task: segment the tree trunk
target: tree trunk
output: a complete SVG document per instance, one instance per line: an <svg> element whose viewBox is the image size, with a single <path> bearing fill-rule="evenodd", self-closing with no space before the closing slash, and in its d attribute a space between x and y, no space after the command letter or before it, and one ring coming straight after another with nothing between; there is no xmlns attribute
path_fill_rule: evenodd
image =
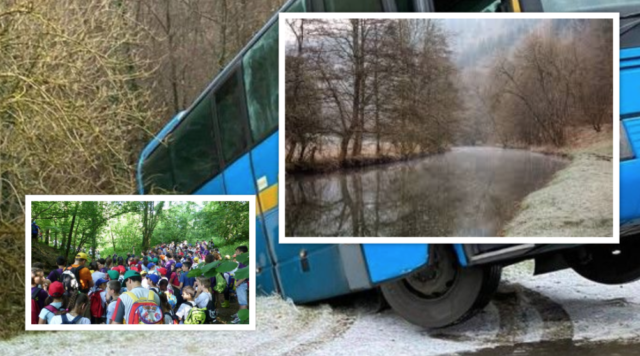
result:
<svg viewBox="0 0 640 356"><path fill-rule="evenodd" d="M352 156L354 157L360 154L362 135L362 124L360 121L361 100L362 82L364 65L361 41L361 27L360 18L352 20L352 29L353 51L355 66L354 80L353 87L352 121L351 125L352 131L355 135L354 139L354 143L352 147Z"/></svg>
<svg viewBox="0 0 640 356"><path fill-rule="evenodd" d="M176 61L174 39L174 33L172 33L171 20L171 0L165 0L165 16L167 37L169 52L169 57L171 77L171 84L173 100L173 111L177 113L180 109L179 101L178 88L178 82L176 65Z"/></svg>
<svg viewBox="0 0 640 356"><path fill-rule="evenodd" d="M348 150L349 142L351 138L351 134L348 135L343 137L341 141L341 148L339 160L340 164L344 164L346 160L346 158Z"/></svg>
<svg viewBox="0 0 640 356"><path fill-rule="evenodd" d="M65 252L65 258L68 262L69 260L69 253L71 244L71 240L73 235L73 230L78 209L80 202L76 202L76 206L74 210L74 213L69 231L69 234L67 240L67 244Z"/></svg>
<svg viewBox="0 0 640 356"><path fill-rule="evenodd" d="M295 150L297 147L297 141L296 143L295 141L290 143L290 148L286 155L286 162L289 163L292 161L294 154Z"/></svg>
<svg viewBox="0 0 640 356"><path fill-rule="evenodd" d="M109 230L113 246L113 253L115 253L116 249L115 239L114 239L112 231L110 226L109 225Z"/></svg>

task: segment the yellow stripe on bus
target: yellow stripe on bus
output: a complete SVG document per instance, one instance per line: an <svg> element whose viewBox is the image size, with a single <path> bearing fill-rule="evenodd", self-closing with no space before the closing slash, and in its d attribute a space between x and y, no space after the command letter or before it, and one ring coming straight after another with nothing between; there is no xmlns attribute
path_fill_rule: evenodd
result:
<svg viewBox="0 0 640 356"><path fill-rule="evenodd" d="M278 206L278 185L277 183L261 191L258 196L259 202L257 209L257 212L260 213L260 212L265 213Z"/></svg>
<svg viewBox="0 0 640 356"><path fill-rule="evenodd" d="M520 3L519 5L519 0L512 0L512 5L514 13L515 12L521 12Z"/></svg>

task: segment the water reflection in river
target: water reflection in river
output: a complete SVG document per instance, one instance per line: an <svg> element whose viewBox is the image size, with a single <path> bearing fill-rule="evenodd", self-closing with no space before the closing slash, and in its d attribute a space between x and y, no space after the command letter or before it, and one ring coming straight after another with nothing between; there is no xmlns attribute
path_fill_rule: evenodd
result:
<svg viewBox="0 0 640 356"><path fill-rule="evenodd" d="M286 179L286 236L295 237L315 236L320 237L350 236L357 237L395 236L399 237L428 236L497 236L505 222L513 216L519 202L529 193L540 188L551 178L552 174L566 165L566 160L520 150L479 147L460 147L444 154L413 161L320 175L288 175Z"/></svg>

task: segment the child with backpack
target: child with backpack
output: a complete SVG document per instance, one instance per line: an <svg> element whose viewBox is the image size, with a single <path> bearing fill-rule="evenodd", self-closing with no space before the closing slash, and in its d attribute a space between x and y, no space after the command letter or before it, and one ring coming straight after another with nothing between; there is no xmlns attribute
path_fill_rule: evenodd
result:
<svg viewBox="0 0 640 356"><path fill-rule="evenodd" d="M64 288L61 282L55 280L49 287L49 296L45 302L45 307L40 311L39 316L39 324L48 324L54 316L59 315L66 313L66 308L64 308Z"/></svg>
<svg viewBox="0 0 640 356"><path fill-rule="evenodd" d="M195 300L196 306L190 310L185 321L185 324L214 324L217 320L217 316L216 303L210 290L210 282L208 278L204 277L198 277L195 285L196 289L196 298Z"/></svg>
<svg viewBox="0 0 640 356"><path fill-rule="evenodd" d="M129 271L125 274L124 279L128 292L121 294L116 305L112 319L112 324L164 324L164 319L159 296L154 291L143 288L141 284L142 278L140 274L134 271Z"/></svg>
<svg viewBox="0 0 640 356"><path fill-rule="evenodd" d="M34 267L32 268L31 291L31 324L39 324L39 315L41 311L45 306L45 302L48 296L47 292L38 285L44 284L44 271L40 268Z"/></svg>
<svg viewBox="0 0 640 356"><path fill-rule="evenodd" d="M195 306L194 298L196 293L194 288L192 286L188 286L183 288L182 297L184 301L180 306L178 311L176 312L176 316L180 319L180 324L184 324L184 322L191 308Z"/></svg>
<svg viewBox="0 0 640 356"><path fill-rule="evenodd" d="M91 316L91 324L100 324L105 323L106 313L106 286L108 281L100 277L95 284L97 288L89 293Z"/></svg>
<svg viewBox="0 0 640 356"><path fill-rule="evenodd" d="M68 312L64 314L54 316L48 324L91 324L90 318L82 317L89 306L89 298L86 294L78 293L71 297L69 303Z"/></svg>
<svg viewBox="0 0 640 356"><path fill-rule="evenodd" d="M57 263L58 268L51 271L48 276L47 279L52 282L57 281L62 282L62 275L63 271L65 268L66 264L66 260L64 256L58 256L56 260L56 265Z"/></svg>
<svg viewBox="0 0 640 356"><path fill-rule="evenodd" d="M160 297L161 305L163 311L164 319L164 324L170 325L175 324L179 324L179 320L172 307L168 300L168 294L166 293L162 293L158 296Z"/></svg>
<svg viewBox="0 0 640 356"><path fill-rule="evenodd" d="M117 279L113 279L107 283L107 296L106 301L109 303L107 307L106 318L106 324L110 324L115 308L117 301L120 296L122 288L121 283Z"/></svg>
<svg viewBox="0 0 640 356"><path fill-rule="evenodd" d="M210 290L210 279L202 277L198 277L195 284L196 290L196 295L195 302L198 308L206 308L209 301L213 299Z"/></svg>

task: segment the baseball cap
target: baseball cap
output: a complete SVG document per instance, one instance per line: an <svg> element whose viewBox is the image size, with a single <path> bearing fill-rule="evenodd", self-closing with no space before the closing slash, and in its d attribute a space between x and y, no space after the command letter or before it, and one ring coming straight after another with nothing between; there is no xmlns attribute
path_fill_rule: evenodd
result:
<svg viewBox="0 0 640 356"><path fill-rule="evenodd" d="M159 262L158 261L158 258L156 257L154 257L152 261L155 263Z"/></svg>
<svg viewBox="0 0 640 356"><path fill-rule="evenodd" d="M118 269L117 270L121 273L125 273L126 270L124 266L117 266Z"/></svg>
<svg viewBox="0 0 640 356"><path fill-rule="evenodd" d="M154 284L157 284L159 282L160 278L158 275L154 274L148 274L146 278L150 279Z"/></svg>
<svg viewBox="0 0 640 356"><path fill-rule="evenodd" d="M108 282L108 280L103 278L99 278L101 279L98 279L95 283L96 286L100 286L100 285Z"/></svg>
<svg viewBox="0 0 640 356"><path fill-rule="evenodd" d="M58 281L54 281L49 287L49 294L50 296L55 298L60 297L64 294L64 287L62 283Z"/></svg>
<svg viewBox="0 0 640 356"><path fill-rule="evenodd" d="M150 269L156 265L153 263L149 263L147 266L148 269Z"/></svg>
<svg viewBox="0 0 640 356"><path fill-rule="evenodd" d="M79 252L75 257L77 259L81 259L88 260L89 258L87 254L83 252Z"/></svg>
<svg viewBox="0 0 640 356"><path fill-rule="evenodd" d="M182 263L179 262L175 264L176 268L181 268L182 267Z"/></svg>
<svg viewBox="0 0 640 356"><path fill-rule="evenodd" d="M124 274L124 278L123 282L124 282L128 281L126 280L132 277L141 277L141 276L138 272L132 271L130 270Z"/></svg>
<svg viewBox="0 0 640 356"><path fill-rule="evenodd" d="M110 280L118 280L119 276L119 272L115 270L111 270L107 272L108 276L109 276Z"/></svg>
<svg viewBox="0 0 640 356"><path fill-rule="evenodd" d="M157 268L157 269L162 276L166 276L167 271L166 268L162 267L161 267Z"/></svg>
<svg viewBox="0 0 640 356"><path fill-rule="evenodd" d="M199 262L199 258L196 256L195 258L194 256L194 261Z"/></svg>

